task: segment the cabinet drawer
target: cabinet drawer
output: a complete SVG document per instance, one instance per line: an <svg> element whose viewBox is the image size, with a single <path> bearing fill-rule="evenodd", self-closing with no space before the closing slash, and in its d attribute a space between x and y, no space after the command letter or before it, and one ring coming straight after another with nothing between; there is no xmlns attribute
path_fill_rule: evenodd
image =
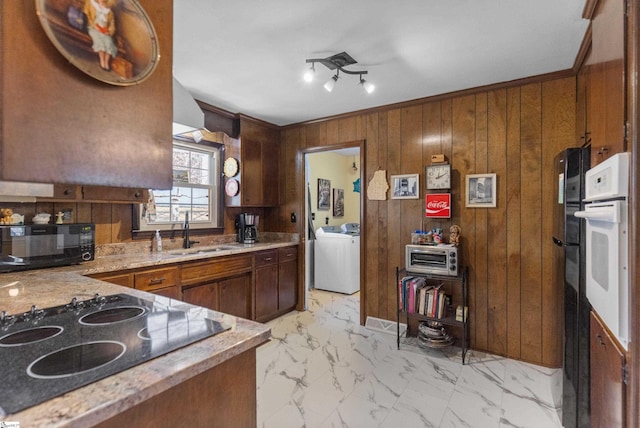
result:
<svg viewBox="0 0 640 428"><path fill-rule="evenodd" d="M91 275L92 278L119 285L131 288L133 288L132 275L128 273L123 274L121 273L107 273L103 274Z"/></svg>
<svg viewBox="0 0 640 428"><path fill-rule="evenodd" d="M280 248L278 251L279 262L282 263L290 261L298 259L297 258L297 253L298 251L297 247L287 247L285 248Z"/></svg>
<svg viewBox="0 0 640 428"><path fill-rule="evenodd" d="M196 283L202 280L216 278L227 277L231 274L246 271L252 269L252 255L243 255L241 256L234 256L223 258L213 258L205 262L191 263L182 266L181 281L182 285Z"/></svg>
<svg viewBox="0 0 640 428"><path fill-rule="evenodd" d="M263 251L256 253L255 258L255 267L258 268L260 267L278 263L278 250L269 250L267 251Z"/></svg>
<svg viewBox="0 0 640 428"><path fill-rule="evenodd" d="M145 291L153 290L173 286L178 284L178 271L177 267L172 267L170 268L156 269L151 271L147 271L134 274L134 284L135 288Z"/></svg>

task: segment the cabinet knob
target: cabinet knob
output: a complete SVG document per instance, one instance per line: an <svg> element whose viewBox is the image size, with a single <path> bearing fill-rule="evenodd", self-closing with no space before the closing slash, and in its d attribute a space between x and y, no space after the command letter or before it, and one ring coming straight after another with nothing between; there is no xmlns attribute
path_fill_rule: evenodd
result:
<svg viewBox="0 0 640 428"><path fill-rule="evenodd" d="M138 199L142 196L141 192L136 192L135 194L134 192L134 197Z"/></svg>
<svg viewBox="0 0 640 428"><path fill-rule="evenodd" d="M607 153L608 153L609 150L608 147L604 147L603 145L597 152L598 155L603 155Z"/></svg>
<svg viewBox="0 0 640 428"><path fill-rule="evenodd" d="M71 194L71 191L69 189L65 189L63 193L63 194L67 196Z"/></svg>

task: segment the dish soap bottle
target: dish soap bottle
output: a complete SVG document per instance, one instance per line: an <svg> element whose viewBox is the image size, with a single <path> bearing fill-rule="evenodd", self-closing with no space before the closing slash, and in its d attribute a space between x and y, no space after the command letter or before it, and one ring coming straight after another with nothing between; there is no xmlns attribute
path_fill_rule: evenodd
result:
<svg viewBox="0 0 640 428"><path fill-rule="evenodd" d="M158 229L157 231L156 229L155 237L156 245L156 249L158 253L161 253L162 251L162 239Z"/></svg>

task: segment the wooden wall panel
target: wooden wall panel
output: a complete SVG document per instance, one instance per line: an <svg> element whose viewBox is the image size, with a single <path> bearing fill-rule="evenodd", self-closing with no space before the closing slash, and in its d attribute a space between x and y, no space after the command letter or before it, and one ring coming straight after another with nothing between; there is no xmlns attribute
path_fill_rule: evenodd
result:
<svg viewBox="0 0 640 428"><path fill-rule="evenodd" d="M507 204L507 188L506 184L507 168L506 122L507 118L506 99L506 89L501 89L488 93L487 106L488 127L487 166L487 172L496 173L499 178L497 185L497 207L493 209L487 209L487 259L488 268L487 277L487 323L488 339L486 349L496 354L505 355L507 351L507 260L506 251L507 233L504 219L508 217Z"/></svg>
<svg viewBox="0 0 640 428"><path fill-rule="evenodd" d="M568 134L577 117L573 108L575 105L575 92L571 89L572 79L565 79L542 83L542 137L543 145L542 160L543 170L553 170L555 155L567 147L567 142L573 140L572 146L579 146L581 141ZM564 323L562 312L551 305L542 305L543 364L550 366L557 366L562 364L562 339L560 335L554 334L554 330ZM563 297L562 287L555 286L553 267L553 245L542 245L542 301L562 301ZM542 174L542 212L550 210L553 204L557 203L554 199L554 190L557 185L557 178L551 174ZM543 244L547 244L553 232L553 225L551 216L543 216L541 225Z"/></svg>
<svg viewBox="0 0 640 428"><path fill-rule="evenodd" d="M506 205L508 216L506 220L507 235L506 239L507 273L506 284L507 292L506 313L507 329L506 336L507 344L506 355L521 355L521 257L520 250L522 241L521 236L522 221L521 214L521 188L522 184L520 163L521 149L520 129L521 119L520 98L521 94L520 87L507 89L507 129L506 152L508 161L506 175L502 185L506 188Z"/></svg>
<svg viewBox="0 0 640 428"><path fill-rule="evenodd" d="M521 256L522 278L522 304L521 308L523 324L521 350L523 359L527 361L542 361L542 325L541 262L542 233L540 227L542 221L541 202L542 198L541 179L542 172L541 157L541 84L532 84L522 87L521 95L521 160L522 181L521 192L522 213L523 218Z"/></svg>
<svg viewBox="0 0 640 428"><path fill-rule="evenodd" d="M469 312L472 348L547 366L559 367L562 359L560 317L562 300L556 295L562 284L555 284L551 273L551 242L548 235L551 219L546 210L555 180L551 161L560 150L575 145L575 78L571 77L508 87L422 103L407 107L384 110L288 128L282 131L281 138L287 163L298 158L297 151L340 144L361 139L365 140L365 180L362 184L365 218L362 226L364 247L363 279L363 320L370 316L392 320L396 320L396 293L395 268L404 265L404 247L410 240L410 231L418 227L415 223L424 220L424 167L430 164L430 154L445 153L452 164L452 217L450 221L424 221L426 230L436 226L446 228L454 222L462 227L461 259L469 268L470 303ZM386 170L387 176L420 172L421 199L370 201L365 197L368 184L377 169ZM465 176L470 173L497 173L497 208L467 208L464 203ZM286 182L285 189L287 209L303 209L303 187ZM283 231L298 231L298 225L281 224ZM296 163L296 177L302 177L302 166Z"/></svg>
<svg viewBox="0 0 640 428"><path fill-rule="evenodd" d="M451 160L452 166L460 175L461 179L460 192L464 196L464 176L476 172L475 153L475 97L474 95L452 99L451 119L452 127L452 156ZM460 213L461 239L460 258L462 263L468 266L469 289L469 315L471 338L470 337L471 346L481 350L476 344L476 337L475 330L484 322L482 318L478 318L476 299L476 259L475 244L477 240L476 231L476 210L466 208L463 202Z"/></svg>
<svg viewBox="0 0 640 428"><path fill-rule="evenodd" d="M367 139L365 143L365 173L361 187L361 192L364 196L365 222L363 226L364 233L360 244L364 246L364 258L361 262L362 270L368 272L367 279L364 283L364 293L361 293L361 299L365 299L365 312L371 314L380 312L379 288L377 285L380 281L380 276L386 279L386 266L381 267L381 260L386 259L384 251L386 246L380 236L383 228L378 227L381 220L381 209L385 206L384 202L369 200L366 196L367 186L380 164L381 145L378 136L379 128L379 114L375 113L366 117L366 131Z"/></svg>
<svg viewBox="0 0 640 428"><path fill-rule="evenodd" d="M387 206L387 211L386 215L387 225L387 236L385 236L387 244L387 256L385 260L387 267L387 283L395 284L393 289L388 288L380 291L380 295L381 303L385 306L386 310L385 317L389 319L394 319L396 311L395 274L395 266L404 266L404 259L403 255L404 245L408 242L397 238L402 236L402 204L403 200L389 199ZM392 175L401 173L401 110L396 109L387 112L387 131L386 164L385 168L388 172L388 177ZM388 183L391 185L390 178Z"/></svg>

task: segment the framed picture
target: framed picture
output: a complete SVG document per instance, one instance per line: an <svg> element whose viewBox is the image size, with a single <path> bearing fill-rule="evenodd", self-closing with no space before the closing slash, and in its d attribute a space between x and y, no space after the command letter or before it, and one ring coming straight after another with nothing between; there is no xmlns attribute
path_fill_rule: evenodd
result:
<svg viewBox="0 0 640 428"><path fill-rule="evenodd" d="M333 217L344 217L344 189L339 189L333 188Z"/></svg>
<svg viewBox="0 0 640 428"><path fill-rule="evenodd" d="M53 0L36 0L36 11L43 29L54 46L67 60L81 71L98 80L112 85L125 86L139 84L151 75L157 65L159 58L158 38L149 17L136 0L106 0L99 5L102 13L98 15L95 2L76 0L64 2ZM98 16L105 16L97 27L96 22Z"/></svg>
<svg viewBox="0 0 640 428"><path fill-rule="evenodd" d="M419 199L419 174L409 174L405 175L391 175L391 183L392 199Z"/></svg>
<svg viewBox="0 0 640 428"><path fill-rule="evenodd" d="M496 201L497 195L496 191L497 179L495 172L490 174L472 174L466 175L466 182L465 197L466 207L475 208L496 207Z"/></svg>
<svg viewBox="0 0 640 428"><path fill-rule="evenodd" d="M330 180L326 179L318 178L317 207L318 210L329 210L330 206L330 200L331 196L330 187Z"/></svg>

